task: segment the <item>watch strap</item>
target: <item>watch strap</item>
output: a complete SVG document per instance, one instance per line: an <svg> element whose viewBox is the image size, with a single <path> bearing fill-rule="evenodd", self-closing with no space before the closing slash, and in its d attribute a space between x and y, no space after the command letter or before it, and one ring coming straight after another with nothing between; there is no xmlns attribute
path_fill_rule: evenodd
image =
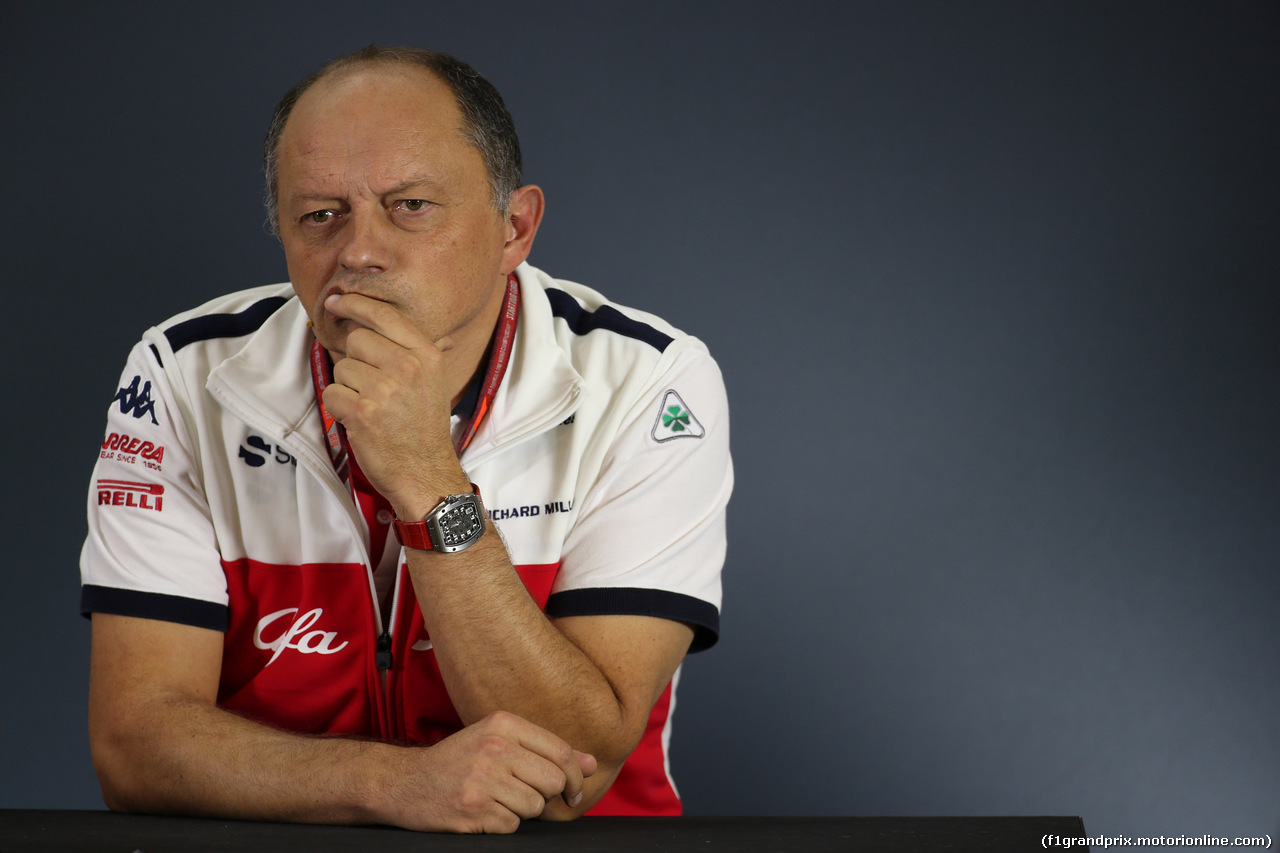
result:
<svg viewBox="0 0 1280 853"><path fill-rule="evenodd" d="M425 520L414 522L405 522L396 517L393 521L393 531L399 543L404 547L421 550L434 550L434 546L431 540L429 528Z"/></svg>

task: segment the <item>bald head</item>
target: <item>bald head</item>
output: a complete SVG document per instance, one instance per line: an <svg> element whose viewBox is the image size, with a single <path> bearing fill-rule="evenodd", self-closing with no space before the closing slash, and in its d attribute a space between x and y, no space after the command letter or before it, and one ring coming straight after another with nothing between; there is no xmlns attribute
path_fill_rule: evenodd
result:
<svg viewBox="0 0 1280 853"><path fill-rule="evenodd" d="M276 107L264 145L265 198L269 229L278 236L279 166L280 140L292 111L303 94L322 81L340 77L359 70L372 70L382 66L390 70L397 67L425 71L447 86L456 102L461 119L460 134L482 157L488 177L494 208L506 212L511 194L522 183L522 167L519 143L512 119L496 89L470 66L449 55L422 49L370 45L357 52L335 60L291 89Z"/></svg>

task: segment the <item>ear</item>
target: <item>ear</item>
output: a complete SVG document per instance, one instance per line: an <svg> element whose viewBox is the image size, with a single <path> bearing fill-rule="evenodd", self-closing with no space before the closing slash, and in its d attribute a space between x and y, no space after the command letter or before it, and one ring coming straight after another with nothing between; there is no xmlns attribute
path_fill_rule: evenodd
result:
<svg viewBox="0 0 1280 853"><path fill-rule="evenodd" d="M530 253L544 210L544 195L537 185L526 185L515 190L509 200L506 225L507 231L507 240L503 248L502 274L507 275L526 259Z"/></svg>

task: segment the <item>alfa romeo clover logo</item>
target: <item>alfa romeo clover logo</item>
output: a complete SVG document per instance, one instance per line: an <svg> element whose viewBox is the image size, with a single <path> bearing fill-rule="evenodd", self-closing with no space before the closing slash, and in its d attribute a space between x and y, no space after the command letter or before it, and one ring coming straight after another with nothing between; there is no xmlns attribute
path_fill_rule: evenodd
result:
<svg viewBox="0 0 1280 853"><path fill-rule="evenodd" d="M660 443L680 438L702 438L707 431L674 389L669 389L664 395L652 427L651 436L655 441Z"/></svg>
<svg viewBox="0 0 1280 853"><path fill-rule="evenodd" d="M688 426L690 422L690 418L687 412L683 411L679 405L674 405L669 407L662 417L664 426L674 432L680 432L685 430Z"/></svg>

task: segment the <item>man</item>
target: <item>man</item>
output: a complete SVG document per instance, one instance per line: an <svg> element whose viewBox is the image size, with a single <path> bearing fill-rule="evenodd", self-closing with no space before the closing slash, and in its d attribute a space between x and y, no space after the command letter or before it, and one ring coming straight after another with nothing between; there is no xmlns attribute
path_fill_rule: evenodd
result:
<svg viewBox="0 0 1280 853"><path fill-rule="evenodd" d="M285 96L265 146L269 212L285 251L291 283L233 293L150 329L131 355L114 401L90 497L82 609L93 616L89 739L107 805L123 810L314 822L378 822L426 830L513 831L525 817L567 819L583 814L677 814L681 809L664 764L675 680L684 654L715 642L726 507L732 482L723 381L702 344L649 315L611 305L593 290L553 279L526 263L544 210L540 188L520 185L519 143L499 94L469 67L443 54L372 46L335 62Z"/></svg>

